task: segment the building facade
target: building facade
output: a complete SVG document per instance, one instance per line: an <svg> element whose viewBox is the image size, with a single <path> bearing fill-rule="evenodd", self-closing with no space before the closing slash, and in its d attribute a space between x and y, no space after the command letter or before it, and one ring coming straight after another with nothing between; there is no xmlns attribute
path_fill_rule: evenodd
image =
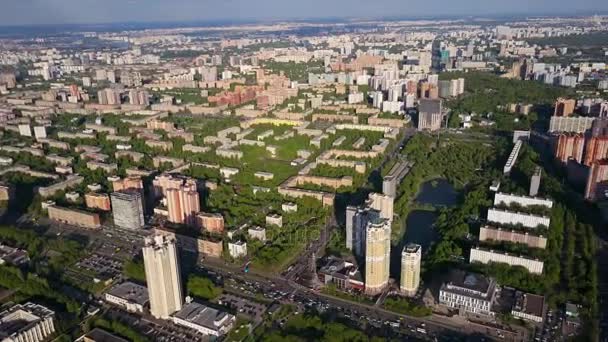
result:
<svg viewBox="0 0 608 342"><path fill-rule="evenodd" d="M70 225L72 225L89 229L97 229L101 227L100 216L96 213L91 213L84 211L74 209L70 209L53 205L47 207L49 219L61 222Z"/></svg>
<svg viewBox="0 0 608 342"><path fill-rule="evenodd" d="M420 281L420 272L422 249L420 245L414 244L408 244L403 249L401 256L401 275L400 288L401 292L408 296L414 296L418 289Z"/></svg>
<svg viewBox="0 0 608 342"><path fill-rule="evenodd" d="M46 341L49 337L55 333L55 328L54 323L55 313L51 310L41 305L29 302L25 304L18 304L11 307L5 311L0 312L0 341L7 342L39 342Z"/></svg>
<svg viewBox="0 0 608 342"><path fill-rule="evenodd" d="M175 312L181 310L183 303L183 298L181 276L175 239L161 235L155 235L154 237L145 239L145 245L143 249L143 256L150 303L150 311L153 316L160 319L167 319Z"/></svg>
<svg viewBox="0 0 608 342"><path fill-rule="evenodd" d="M388 285L389 278L391 225L389 220L378 218L367 222L365 233L365 293L369 295L375 295L381 293Z"/></svg>
<svg viewBox="0 0 608 342"><path fill-rule="evenodd" d="M470 263L479 262L484 264L493 263L505 263L511 266L521 266L527 269L531 273L538 274L542 274L544 265L542 261L519 256L520 257L503 253L494 252L494 251L477 248L473 248L470 252Z"/></svg>
<svg viewBox="0 0 608 342"><path fill-rule="evenodd" d="M462 271L454 271L451 275L451 280L441 285L439 296L439 303L453 309L458 309L460 315L475 314L493 316L492 306L495 300L496 284L494 278L488 278L480 274L470 273L466 273Z"/></svg>
<svg viewBox="0 0 608 342"><path fill-rule="evenodd" d="M119 227L134 230L143 228L145 224L143 204L143 196L140 190L132 189L134 190L123 190L119 192L111 193L112 209L115 225Z"/></svg>

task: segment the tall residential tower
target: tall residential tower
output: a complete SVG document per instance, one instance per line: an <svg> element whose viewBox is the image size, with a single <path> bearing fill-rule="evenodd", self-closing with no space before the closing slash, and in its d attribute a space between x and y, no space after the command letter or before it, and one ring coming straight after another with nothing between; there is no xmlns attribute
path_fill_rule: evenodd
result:
<svg viewBox="0 0 608 342"><path fill-rule="evenodd" d="M146 280L149 294L150 308L151 314L155 317L161 319L166 319L175 312L181 310L183 303L182 285L176 244L175 240L166 236L157 235L150 238L146 238L143 252Z"/></svg>
<svg viewBox="0 0 608 342"><path fill-rule="evenodd" d="M365 231L365 293L369 295L375 295L381 293L388 285L389 278L391 225L390 219L376 218L367 223Z"/></svg>
<svg viewBox="0 0 608 342"><path fill-rule="evenodd" d="M421 246L416 244L408 244L403 249L401 257L401 275L400 288L401 292L408 296L414 296L417 292L420 281L421 251Z"/></svg>

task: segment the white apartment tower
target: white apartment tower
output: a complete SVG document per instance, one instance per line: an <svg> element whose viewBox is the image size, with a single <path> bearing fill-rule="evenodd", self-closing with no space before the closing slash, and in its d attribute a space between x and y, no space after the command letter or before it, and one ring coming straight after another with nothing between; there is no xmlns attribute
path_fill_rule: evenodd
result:
<svg viewBox="0 0 608 342"><path fill-rule="evenodd" d="M150 238L146 238L143 253L147 285L149 294L150 308L151 314L155 317L161 319L166 319L175 312L181 310L183 303L183 299L181 279L177 250L175 239L160 234Z"/></svg>
<svg viewBox="0 0 608 342"><path fill-rule="evenodd" d="M401 262L401 276L400 289L402 293L408 296L414 296L418 289L420 281L421 253L421 246L416 244L408 244L403 248Z"/></svg>

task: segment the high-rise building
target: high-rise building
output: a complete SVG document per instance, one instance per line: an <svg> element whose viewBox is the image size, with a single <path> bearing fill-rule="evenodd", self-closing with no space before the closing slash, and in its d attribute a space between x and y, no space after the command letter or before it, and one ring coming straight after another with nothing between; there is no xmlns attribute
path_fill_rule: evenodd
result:
<svg viewBox="0 0 608 342"><path fill-rule="evenodd" d="M558 98L555 104L554 116L570 116L574 111L576 105L576 101L574 99L570 99Z"/></svg>
<svg viewBox="0 0 608 342"><path fill-rule="evenodd" d="M120 92L114 89L110 88L108 88L98 91L98 103L104 105L120 105L121 103L121 99Z"/></svg>
<svg viewBox="0 0 608 342"><path fill-rule="evenodd" d="M390 220L379 218L368 221L365 231L365 293L369 295L375 295L380 293L388 286L389 276L391 237L391 225Z"/></svg>
<svg viewBox="0 0 608 342"><path fill-rule="evenodd" d="M193 226L197 224L196 216L200 211L200 205L199 194L196 188L196 184L183 185L178 188L172 188L167 190L166 198L167 200L167 207L169 215L169 221L175 223L184 223Z"/></svg>
<svg viewBox="0 0 608 342"><path fill-rule="evenodd" d="M15 88L17 84L16 79L15 73L11 72L4 72L0 73L0 84L2 84L6 85L6 88L9 89Z"/></svg>
<svg viewBox="0 0 608 342"><path fill-rule="evenodd" d="M370 193L366 202L366 207L376 210L380 213L380 218L387 219L392 221L394 212L393 205L394 207L394 198L390 196L378 193Z"/></svg>
<svg viewBox="0 0 608 342"><path fill-rule="evenodd" d="M131 190L123 190L119 192L115 192L111 194L112 209L115 225L122 228L133 229L140 229L145 225L142 192L139 190L133 189Z"/></svg>
<svg viewBox="0 0 608 342"><path fill-rule="evenodd" d="M583 159L583 153L585 140L583 135L579 134L561 134L557 136L557 140L555 144L554 157L562 163L566 164L571 157L579 163L581 163Z"/></svg>
<svg viewBox="0 0 608 342"><path fill-rule="evenodd" d="M138 105L147 106L150 104L149 97L149 93L145 90L139 90L133 89L129 91L129 103L132 105Z"/></svg>
<svg viewBox="0 0 608 342"><path fill-rule="evenodd" d="M415 295L418 289L420 281L421 253L421 246L416 244L408 244L403 248L401 260L401 277L400 288L401 292L408 296L412 296Z"/></svg>
<svg viewBox="0 0 608 342"><path fill-rule="evenodd" d="M181 277L176 244L175 239L161 235L145 239L145 244L143 251L144 264L150 304L150 312L155 318L166 319L175 312L181 310L183 303L183 298Z"/></svg>
<svg viewBox="0 0 608 342"><path fill-rule="evenodd" d="M121 72L121 76L120 83L124 85L126 87L141 87L143 84L142 80L141 73L137 72Z"/></svg>
<svg viewBox="0 0 608 342"><path fill-rule="evenodd" d="M531 178L529 193L529 196L533 197L537 196L539 189L541 180L542 170L540 167L537 167L534 173Z"/></svg>
<svg viewBox="0 0 608 342"><path fill-rule="evenodd" d="M584 164L587 166L591 166L594 162L599 160L608 159L608 136L594 137L596 136L590 138L587 142L585 149Z"/></svg>
<svg viewBox="0 0 608 342"><path fill-rule="evenodd" d="M427 130L434 131L440 129L441 127L443 117L442 114L442 100L435 100L421 99L419 104L418 125L418 130Z"/></svg>
<svg viewBox="0 0 608 342"><path fill-rule="evenodd" d="M591 201L595 201L601 198L608 198L608 160L604 160L600 161L597 161L592 164L589 170L588 176L585 189L585 199Z"/></svg>
<svg viewBox="0 0 608 342"><path fill-rule="evenodd" d="M349 250L353 250L356 255L363 255L365 244L365 230L368 222L379 218L388 220L392 223L393 215L393 205L394 199L390 196L377 193L370 193L368 199L362 207L350 206L346 207L346 246Z"/></svg>
<svg viewBox="0 0 608 342"><path fill-rule="evenodd" d="M608 118L605 117L597 119L589 118L586 119L592 119L592 123L590 124L591 132L591 136L596 137L604 136L608 136ZM584 117L579 117L582 118L586 118Z"/></svg>
<svg viewBox="0 0 608 342"><path fill-rule="evenodd" d="M127 177L123 179L117 177L113 177L107 178L112 184L112 188L115 192L128 189L139 189L143 190L143 183L141 177L131 176L132 177Z"/></svg>
<svg viewBox="0 0 608 342"><path fill-rule="evenodd" d="M381 108L382 106L382 102L384 101L383 97L383 93L380 91L379 91L371 94L372 98L372 102L373 106L377 108Z"/></svg>

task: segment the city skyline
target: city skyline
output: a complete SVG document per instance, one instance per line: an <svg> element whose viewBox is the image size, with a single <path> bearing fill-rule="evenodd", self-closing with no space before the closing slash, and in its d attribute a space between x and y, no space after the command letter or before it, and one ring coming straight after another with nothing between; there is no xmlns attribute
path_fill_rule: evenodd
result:
<svg viewBox="0 0 608 342"><path fill-rule="evenodd" d="M235 0L213 3L209 1L181 0L177 3L164 0L131 0L127 1L109 0L104 2L67 0L21 2L13 0L7 0L0 15L1 26L20 26L82 24L157 23L178 23L182 22L215 23L236 23L262 21L291 20L347 19L410 19L423 18L484 16L491 17L556 15L560 14L577 15L601 14L608 11L608 3L597 0L586 0L575 2L542 0L531 4L523 0L504 2L493 0L484 2L484 6L479 6L478 0L468 0L453 2L434 0L423 2L405 2L394 0L382 0L381 3L374 2L338 0L330 3L314 0L303 3L288 4L277 0L263 0L253 1Z"/></svg>

